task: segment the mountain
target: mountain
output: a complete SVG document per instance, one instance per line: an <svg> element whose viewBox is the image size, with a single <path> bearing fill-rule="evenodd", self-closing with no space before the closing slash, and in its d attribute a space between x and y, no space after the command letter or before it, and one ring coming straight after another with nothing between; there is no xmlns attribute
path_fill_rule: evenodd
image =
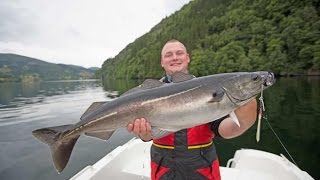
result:
<svg viewBox="0 0 320 180"><path fill-rule="evenodd" d="M97 67L91 67L89 68L88 69L88 70L95 73L95 72L101 68Z"/></svg>
<svg viewBox="0 0 320 180"><path fill-rule="evenodd" d="M46 80L70 80L85 79L89 79L94 77L94 70L89 70L83 67L79 66L72 65L60 64L49 63L42 60L14 54L4 54L0 53L0 82L7 81L23 81Z"/></svg>
<svg viewBox="0 0 320 180"><path fill-rule="evenodd" d="M190 71L193 75L200 76L209 74L240 71L246 71L269 70L278 75L292 75L301 74L320 75L320 0L314 0L248 0L193 0L170 16L165 18L148 32L131 43L113 58L109 58L104 62L100 73L102 77L117 78L134 78L159 77L165 74L160 66L160 51L165 42L173 38L181 41L186 45L191 57Z"/></svg>

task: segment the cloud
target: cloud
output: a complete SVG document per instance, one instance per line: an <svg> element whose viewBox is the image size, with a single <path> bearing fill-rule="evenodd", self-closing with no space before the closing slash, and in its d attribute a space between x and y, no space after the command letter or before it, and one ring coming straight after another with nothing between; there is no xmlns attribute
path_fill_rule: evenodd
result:
<svg viewBox="0 0 320 180"><path fill-rule="evenodd" d="M55 1L45 0L2 0L0 7L0 52L10 52L42 59L50 62L72 64L88 67L95 66L101 66L104 60L117 54L128 44L148 31L165 17L178 10L190 0L138 0L134 1L128 0L94 0L90 1L84 0Z"/></svg>

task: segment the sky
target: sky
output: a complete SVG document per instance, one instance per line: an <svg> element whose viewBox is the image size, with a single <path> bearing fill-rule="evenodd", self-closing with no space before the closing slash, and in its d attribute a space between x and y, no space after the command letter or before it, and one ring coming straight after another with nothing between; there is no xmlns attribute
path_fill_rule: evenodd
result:
<svg viewBox="0 0 320 180"><path fill-rule="evenodd" d="M115 56L130 43L147 32L164 18L181 9L183 5L187 4L190 0L58 0L54 1L50 0L0 0L0 53L12 53L35 58L54 63L71 64L86 67L100 67L107 58L111 58Z"/></svg>

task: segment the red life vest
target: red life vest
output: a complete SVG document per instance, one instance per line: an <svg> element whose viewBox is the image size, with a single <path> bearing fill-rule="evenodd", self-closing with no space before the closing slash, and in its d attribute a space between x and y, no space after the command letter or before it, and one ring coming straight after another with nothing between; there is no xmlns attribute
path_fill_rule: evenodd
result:
<svg viewBox="0 0 320 180"><path fill-rule="evenodd" d="M187 143L189 146L196 145L205 144L211 142L214 137L214 133L211 130L209 124L204 124L202 125L201 125L190 128L187 129L188 133L187 134ZM174 146L174 133L173 133L169 135L161 138L159 139L154 139L153 142L157 144L165 145L170 146Z"/></svg>
<svg viewBox="0 0 320 180"><path fill-rule="evenodd" d="M153 145L151 149L151 180L162 179L185 179L186 177L190 178L201 179L220 180L221 179L220 175L219 164L214 145L212 143L212 139L214 138L214 134L210 128L210 124L204 124L176 132L162 138L153 140Z"/></svg>

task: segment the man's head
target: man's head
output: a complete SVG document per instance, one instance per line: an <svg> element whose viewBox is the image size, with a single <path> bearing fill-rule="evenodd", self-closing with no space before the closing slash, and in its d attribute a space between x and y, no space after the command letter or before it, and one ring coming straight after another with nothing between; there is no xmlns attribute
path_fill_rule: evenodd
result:
<svg viewBox="0 0 320 180"><path fill-rule="evenodd" d="M189 55L186 48L182 43L177 40L172 40L168 41L163 47L163 48L161 52L161 65L164 69L168 75L170 75L176 72L181 72L188 73L188 65L190 61Z"/></svg>

